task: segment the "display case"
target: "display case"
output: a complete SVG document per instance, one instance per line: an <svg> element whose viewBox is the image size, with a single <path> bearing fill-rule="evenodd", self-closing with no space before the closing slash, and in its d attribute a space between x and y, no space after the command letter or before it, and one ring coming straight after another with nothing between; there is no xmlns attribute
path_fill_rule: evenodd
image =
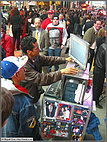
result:
<svg viewBox="0 0 107 142"><path fill-rule="evenodd" d="M69 139L73 140L78 139L78 141L81 140L83 140L85 133L85 132L88 122L91 111L91 108L89 107L77 104L64 101L58 100L59 99L54 99L50 97L45 96L44 98L43 96L43 111L42 116L41 127L43 139L57 139L57 137L62 138Z"/></svg>

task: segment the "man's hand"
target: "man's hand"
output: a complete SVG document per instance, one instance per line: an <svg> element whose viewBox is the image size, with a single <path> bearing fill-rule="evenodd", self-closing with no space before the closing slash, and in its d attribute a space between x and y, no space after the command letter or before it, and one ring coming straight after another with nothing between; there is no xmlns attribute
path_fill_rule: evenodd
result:
<svg viewBox="0 0 107 142"><path fill-rule="evenodd" d="M78 73L78 69L76 69L72 67L70 67L60 70L61 72L61 74L73 74L74 75Z"/></svg>
<svg viewBox="0 0 107 142"><path fill-rule="evenodd" d="M71 62L73 59L70 57L64 59L67 60L65 61Z"/></svg>

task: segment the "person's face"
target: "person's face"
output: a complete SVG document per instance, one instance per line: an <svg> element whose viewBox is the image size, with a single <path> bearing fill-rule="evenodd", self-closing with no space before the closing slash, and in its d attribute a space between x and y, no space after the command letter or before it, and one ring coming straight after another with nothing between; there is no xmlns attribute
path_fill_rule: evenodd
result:
<svg viewBox="0 0 107 142"><path fill-rule="evenodd" d="M39 55L39 50L40 52L38 44L36 41L34 44L33 42L34 49L33 47L32 56L34 56L35 57Z"/></svg>
<svg viewBox="0 0 107 142"><path fill-rule="evenodd" d="M33 43L32 43L34 47L33 46L33 51L29 50L27 52L28 56L33 60L35 57L39 55L39 50L40 52L39 47L37 42Z"/></svg>
<svg viewBox="0 0 107 142"><path fill-rule="evenodd" d="M29 12L29 16L30 16L32 12Z"/></svg>
<svg viewBox="0 0 107 142"><path fill-rule="evenodd" d="M59 21L60 20L55 19L54 21L53 19L53 25L58 25Z"/></svg>
<svg viewBox="0 0 107 142"><path fill-rule="evenodd" d="M100 30L99 29L101 25L101 21L96 21L96 23L94 23L94 28L95 26L96 30Z"/></svg>
<svg viewBox="0 0 107 142"><path fill-rule="evenodd" d="M17 72L20 78L20 81L25 80L25 68L23 67Z"/></svg>
<svg viewBox="0 0 107 142"><path fill-rule="evenodd" d="M41 22L39 18L36 18L34 24L37 30L39 30L41 27Z"/></svg>
<svg viewBox="0 0 107 142"><path fill-rule="evenodd" d="M69 108L65 107L65 111L66 110Z"/></svg>
<svg viewBox="0 0 107 142"><path fill-rule="evenodd" d="M63 19L63 15L61 13L59 16L59 20L62 20Z"/></svg>
<svg viewBox="0 0 107 142"><path fill-rule="evenodd" d="M64 112L64 108L60 109L63 111L61 112Z"/></svg>
<svg viewBox="0 0 107 142"><path fill-rule="evenodd" d="M67 21L67 25L71 24L69 23L71 22Z"/></svg>
<svg viewBox="0 0 107 142"><path fill-rule="evenodd" d="M43 11L43 14L46 14L46 11Z"/></svg>
<svg viewBox="0 0 107 142"><path fill-rule="evenodd" d="M51 21L52 20L53 14L51 12L49 15L48 13L48 17Z"/></svg>

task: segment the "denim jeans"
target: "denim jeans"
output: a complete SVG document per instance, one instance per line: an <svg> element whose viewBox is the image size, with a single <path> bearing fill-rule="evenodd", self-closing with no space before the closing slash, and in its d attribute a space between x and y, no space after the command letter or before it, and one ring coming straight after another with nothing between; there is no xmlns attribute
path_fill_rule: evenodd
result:
<svg viewBox="0 0 107 142"><path fill-rule="evenodd" d="M60 57L61 53L61 48L57 48L53 49L49 48L48 51L49 56L56 56ZM54 65L55 72L56 71L59 69L59 65ZM50 73L52 66L49 66L48 69Z"/></svg>

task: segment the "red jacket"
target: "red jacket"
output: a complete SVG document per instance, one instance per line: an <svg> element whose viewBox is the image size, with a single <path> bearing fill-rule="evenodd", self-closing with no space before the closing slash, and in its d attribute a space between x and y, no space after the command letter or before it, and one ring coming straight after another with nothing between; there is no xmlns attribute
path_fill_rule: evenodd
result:
<svg viewBox="0 0 107 142"><path fill-rule="evenodd" d="M52 21L48 18L43 21L41 26L43 30L44 29L45 30L48 24L52 23Z"/></svg>
<svg viewBox="0 0 107 142"><path fill-rule="evenodd" d="M10 36L5 34L6 33L3 33L3 36L1 42L2 49L3 47L6 52L6 57L10 56L14 56L14 48L12 40Z"/></svg>

